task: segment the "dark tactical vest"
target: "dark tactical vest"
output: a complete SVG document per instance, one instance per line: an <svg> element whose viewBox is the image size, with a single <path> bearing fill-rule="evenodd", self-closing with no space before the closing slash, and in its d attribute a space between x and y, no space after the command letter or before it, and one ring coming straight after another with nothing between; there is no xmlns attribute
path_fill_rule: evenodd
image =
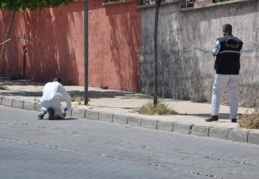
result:
<svg viewBox="0 0 259 179"><path fill-rule="evenodd" d="M224 74L233 75L237 75L239 74L240 66L240 51L242 47L243 43L242 41L232 35L227 35L225 36L218 39L218 40L220 43L221 47L216 59L214 67L216 71L217 74Z"/></svg>

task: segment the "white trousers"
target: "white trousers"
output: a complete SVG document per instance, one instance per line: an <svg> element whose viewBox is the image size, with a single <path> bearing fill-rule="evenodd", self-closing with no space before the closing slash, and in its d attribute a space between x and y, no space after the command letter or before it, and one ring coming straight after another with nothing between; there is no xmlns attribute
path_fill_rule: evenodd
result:
<svg viewBox="0 0 259 179"><path fill-rule="evenodd" d="M220 100L226 88L228 89L228 93L230 101L230 117L231 119L235 119L237 118L238 104L237 90L238 86L238 75L226 75L216 74L214 80L214 82L212 92L212 108L211 115L214 116L218 116L220 105Z"/></svg>
<svg viewBox="0 0 259 179"><path fill-rule="evenodd" d="M57 93L53 99L49 100L42 100L41 98L40 103L42 107L41 110L41 114L46 114L48 108L52 108L54 111L54 118L58 118L63 116L63 113L61 107L60 98L60 94Z"/></svg>

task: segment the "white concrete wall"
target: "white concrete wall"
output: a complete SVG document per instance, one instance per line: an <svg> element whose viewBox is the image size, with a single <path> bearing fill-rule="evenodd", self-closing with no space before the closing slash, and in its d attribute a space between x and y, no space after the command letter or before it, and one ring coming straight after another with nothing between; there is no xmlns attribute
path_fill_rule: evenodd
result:
<svg viewBox="0 0 259 179"><path fill-rule="evenodd" d="M215 5L210 7L193 9L187 11L183 11L178 3L173 3L161 6L160 10L158 31L159 65L159 95L166 98L183 99L203 102L210 101L212 85L215 72L213 67L215 59L211 55L211 51L218 37L222 36L221 28L223 24L228 23L232 24L233 28L233 35L237 36L244 42L243 53L241 59L241 65L239 91L240 106L247 106L251 107L259 104L259 32L259 4L258 0L246 1L248 2L238 2L222 5ZM141 24L141 89L143 93L153 94L153 90L154 78L153 74L154 52L153 41L154 37L155 7L141 9ZM228 104L228 97L225 95L222 100L226 104Z"/></svg>

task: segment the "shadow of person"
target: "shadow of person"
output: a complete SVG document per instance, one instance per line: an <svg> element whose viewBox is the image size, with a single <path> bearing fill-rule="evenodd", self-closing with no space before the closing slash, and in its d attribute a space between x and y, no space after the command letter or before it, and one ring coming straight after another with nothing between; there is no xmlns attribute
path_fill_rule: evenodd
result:
<svg viewBox="0 0 259 179"><path fill-rule="evenodd" d="M53 120L57 121L55 120L60 120L64 121L69 120L77 120L79 118L68 117L67 118L61 119L62 118L49 119L47 117L47 120L53 121Z"/></svg>
<svg viewBox="0 0 259 179"><path fill-rule="evenodd" d="M188 113L182 113L179 115L193 116L202 117L207 118L211 116L211 114L209 113L194 113L196 114ZM220 119L229 119L230 118L228 113L220 113L219 116Z"/></svg>

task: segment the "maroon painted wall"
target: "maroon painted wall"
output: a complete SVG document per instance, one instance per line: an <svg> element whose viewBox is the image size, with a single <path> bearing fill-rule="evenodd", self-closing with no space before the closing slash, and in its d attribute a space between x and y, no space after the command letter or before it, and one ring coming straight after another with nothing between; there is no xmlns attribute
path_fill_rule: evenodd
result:
<svg viewBox="0 0 259 179"><path fill-rule="evenodd" d="M8 45L6 57L6 61L3 66L2 71L2 75L13 77L22 76L23 68L23 60L26 59L25 74L25 78L42 81L48 81L52 79L56 76L62 77L63 81L68 84L83 84L84 69L80 66L83 64L83 38L81 38L83 31L83 2L80 3L74 3L67 6L63 6L54 9L30 11L23 11L18 13L16 17L11 37L12 41ZM1 37L4 36L11 13L2 12L3 19L1 22L1 33ZM25 55L23 49L26 45L28 52Z"/></svg>
<svg viewBox="0 0 259 179"><path fill-rule="evenodd" d="M84 85L84 1L68 4L56 8L44 10L26 11L19 12L16 17L11 37L12 41L8 45L5 61L1 70L1 76L15 77L19 77L23 76L23 69L25 69L25 78L45 82L51 80L56 76L60 76L65 84ZM89 85L98 87L107 86L113 89L120 89L132 91L139 91L139 65L140 43L140 11L136 8L137 4L136 1L106 6L102 5L103 0L89 0ZM0 11L0 42L4 39L5 33L11 13L4 11ZM26 46L28 53L23 53ZM25 59L26 65L23 65Z"/></svg>
<svg viewBox="0 0 259 179"><path fill-rule="evenodd" d="M136 8L137 4L136 1L105 6L102 5L103 0L96 0L90 2L89 19L90 37L89 41L90 45L90 49L89 53L90 57L90 84L97 86L108 86L111 88L127 90L138 91L139 89L139 79L140 39L140 11Z"/></svg>

